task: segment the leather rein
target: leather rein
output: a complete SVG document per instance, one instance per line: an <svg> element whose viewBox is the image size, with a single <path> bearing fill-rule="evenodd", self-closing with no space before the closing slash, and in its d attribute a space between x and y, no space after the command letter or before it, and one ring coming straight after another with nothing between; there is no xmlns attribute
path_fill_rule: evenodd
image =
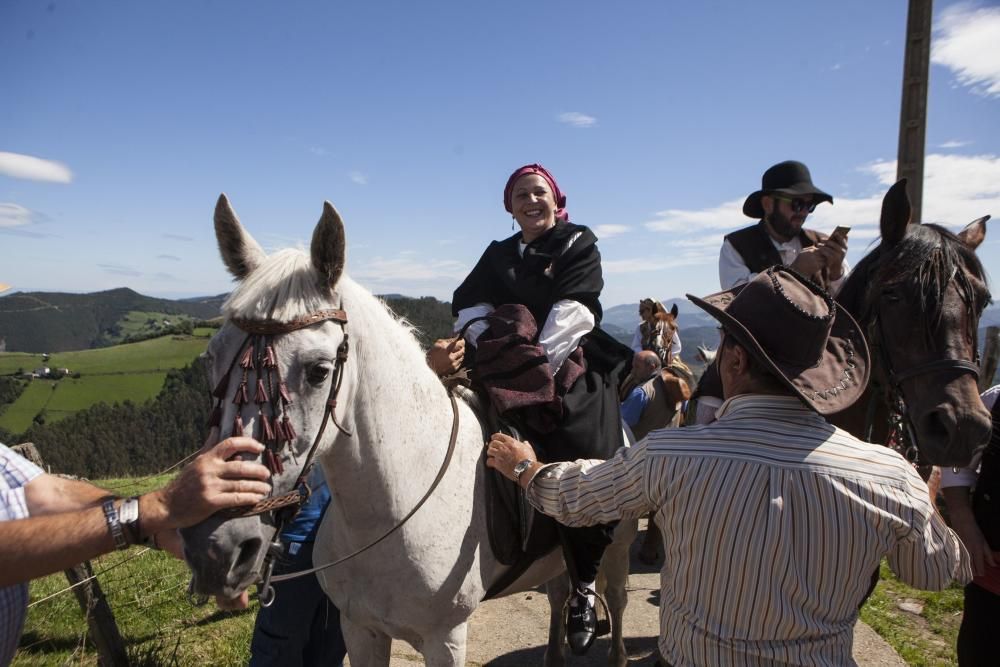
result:
<svg viewBox="0 0 1000 667"><path fill-rule="evenodd" d="M886 338L880 313L876 307L873 319L868 328L868 337L878 354L889 382L883 393L889 412L888 420L889 434L886 444L900 454L915 467L921 465L916 436L908 411L902 383L915 377L932 373L952 371L960 374L971 373L978 381L980 374L980 357L978 345L978 314L973 325L973 340L974 360L947 358L925 362L903 370L895 370L885 342ZM864 440L871 442L878 394L873 393L869 403L865 429Z"/></svg>
<svg viewBox="0 0 1000 667"><path fill-rule="evenodd" d="M277 445L279 455L266 448L264 461L274 475L283 471L279 456L283 441L290 445L295 435L285 416L281 424L277 417L278 410L284 411L291 402L290 395L278 376L277 391L272 387L272 427L262 407L267 404L267 385L273 385L271 375L267 374L268 383L264 383L260 374L277 369L276 357L273 352L272 337L296 331L327 321L338 322L343 332L343 339L338 348L323 417L301 470L289 492L267 498L251 506L220 512L227 518L249 517L269 513L273 515L275 530L261 569L261 580L258 586L261 605L267 607L274 603L275 593L272 584L308 575L340 564L374 547L402 527L423 505L435 491L451 462L457 441L459 418L457 401L449 386L448 391L453 413L451 432L445 458L428 490L412 509L390 529L368 544L337 560L305 570L274 576L273 569L283 547L279 537L284 524L293 517L312 494L307 483L319 445L322 441L328 422L332 421L339 431L348 437L354 435L337 421L336 409L349 351L346 310L326 308L288 322L265 320L231 319L231 323L248 335L213 394L219 400L209 426L218 426L221 403L229 386L229 376L238 361L244 372L243 379L234 402L238 405L234 432L243 430L239 412L250 401L246 386L248 370L257 369L258 379L255 400L260 406L258 437L266 447ZM258 364L254 364L252 351L259 351Z"/></svg>

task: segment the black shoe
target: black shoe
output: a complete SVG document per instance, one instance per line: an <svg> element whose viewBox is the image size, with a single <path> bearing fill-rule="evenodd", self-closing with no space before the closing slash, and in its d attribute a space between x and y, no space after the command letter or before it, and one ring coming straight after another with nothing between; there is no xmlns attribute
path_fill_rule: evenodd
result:
<svg viewBox="0 0 1000 667"><path fill-rule="evenodd" d="M569 605L566 630L568 642L573 655L585 655L595 640L597 623L596 611L594 606L586 595L578 591L573 593L576 605Z"/></svg>

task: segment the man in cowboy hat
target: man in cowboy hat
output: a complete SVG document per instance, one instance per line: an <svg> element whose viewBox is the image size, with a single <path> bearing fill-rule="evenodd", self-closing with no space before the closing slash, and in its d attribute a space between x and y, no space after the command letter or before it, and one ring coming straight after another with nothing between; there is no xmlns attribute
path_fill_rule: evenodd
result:
<svg viewBox="0 0 1000 667"><path fill-rule="evenodd" d="M747 282L764 269L779 264L790 266L803 275L813 278L835 294L848 270L844 260L847 248L846 238L840 235L831 237L803 227L806 217L822 202L833 203L833 197L813 185L808 168L800 161L785 161L771 167L763 174L761 188L748 196L743 207L744 214L760 222L731 233L725 237L719 259L720 284L722 289L728 289Z"/></svg>
<svg viewBox="0 0 1000 667"><path fill-rule="evenodd" d="M851 664L852 633L860 605L883 556L902 581L919 588L936 589L971 577L968 553L937 512L924 482L903 458L888 448L866 443L827 423L822 416L846 408L862 394L869 380L870 356L858 324L821 287L784 267L769 267L741 288L690 300L717 319L724 333L718 356L725 398L717 421L707 426L655 431L634 447L620 449L612 459L542 465L528 445L498 433L491 438L487 463L521 484L533 505L569 526L634 518L652 509L664 537L667 564L661 571L660 653L670 665Z"/></svg>

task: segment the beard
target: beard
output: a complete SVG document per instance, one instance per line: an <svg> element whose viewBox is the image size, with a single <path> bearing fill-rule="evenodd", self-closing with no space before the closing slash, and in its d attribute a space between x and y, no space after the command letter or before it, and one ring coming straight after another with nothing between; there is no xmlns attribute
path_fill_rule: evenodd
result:
<svg viewBox="0 0 1000 667"><path fill-rule="evenodd" d="M804 222L804 218L800 219L786 217L775 205L770 214L765 216L765 220L777 234L784 238L789 240L798 235Z"/></svg>

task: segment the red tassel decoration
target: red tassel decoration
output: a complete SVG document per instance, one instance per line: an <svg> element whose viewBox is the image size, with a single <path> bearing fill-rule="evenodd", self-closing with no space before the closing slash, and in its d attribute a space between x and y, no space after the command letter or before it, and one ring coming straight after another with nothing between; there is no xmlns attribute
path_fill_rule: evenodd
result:
<svg viewBox="0 0 1000 667"><path fill-rule="evenodd" d="M275 440L275 434L270 421L261 411L258 418L262 426L263 442L269 443Z"/></svg>
<svg viewBox="0 0 1000 667"><path fill-rule="evenodd" d="M276 443L280 446L284 441L283 433L280 422L276 416L270 418L270 428ZM265 415L264 419L269 419Z"/></svg>
<svg viewBox="0 0 1000 667"><path fill-rule="evenodd" d="M219 399L224 399L228 388L230 377L229 373L227 372L217 385L212 393L212 396Z"/></svg>
<svg viewBox="0 0 1000 667"><path fill-rule="evenodd" d="M292 403L288 389L285 382L281 381L279 384L279 393L282 399L285 403L287 405Z"/></svg>
<svg viewBox="0 0 1000 667"><path fill-rule="evenodd" d="M221 422L222 408L220 404L216 404L211 413L208 422L207 427L210 429L220 426Z"/></svg>
<svg viewBox="0 0 1000 667"><path fill-rule="evenodd" d="M255 403L259 405L266 403L268 399L263 380L262 378L258 378L256 387L255 398Z"/></svg>
<svg viewBox="0 0 1000 667"><path fill-rule="evenodd" d="M273 456L278 474L282 474L284 470L280 455L274 453Z"/></svg>
<svg viewBox="0 0 1000 667"><path fill-rule="evenodd" d="M272 475L276 473L277 469L277 464L276 459L272 450L266 448L264 458L264 462L266 466L272 474Z"/></svg>
<svg viewBox="0 0 1000 667"><path fill-rule="evenodd" d="M277 366L276 361L276 356L273 348L271 345L267 345L265 351L263 363L263 368L274 368Z"/></svg>
<svg viewBox="0 0 1000 667"><path fill-rule="evenodd" d="M245 378L240 384L232 402L240 407L248 403L248 390Z"/></svg>
<svg viewBox="0 0 1000 667"><path fill-rule="evenodd" d="M238 412L235 417L232 431L232 435L237 436L244 436L244 426L243 421L240 414Z"/></svg>
<svg viewBox="0 0 1000 667"><path fill-rule="evenodd" d="M291 442L295 440L297 435L287 415L284 415L282 422L284 433L285 439L287 442Z"/></svg>
<svg viewBox="0 0 1000 667"><path fill-rule="evenodd" d="M253 359L253 345L252 343L248 345L244 351L240 361L240 366L244 369L248 370L254 368Z"/></svg>

